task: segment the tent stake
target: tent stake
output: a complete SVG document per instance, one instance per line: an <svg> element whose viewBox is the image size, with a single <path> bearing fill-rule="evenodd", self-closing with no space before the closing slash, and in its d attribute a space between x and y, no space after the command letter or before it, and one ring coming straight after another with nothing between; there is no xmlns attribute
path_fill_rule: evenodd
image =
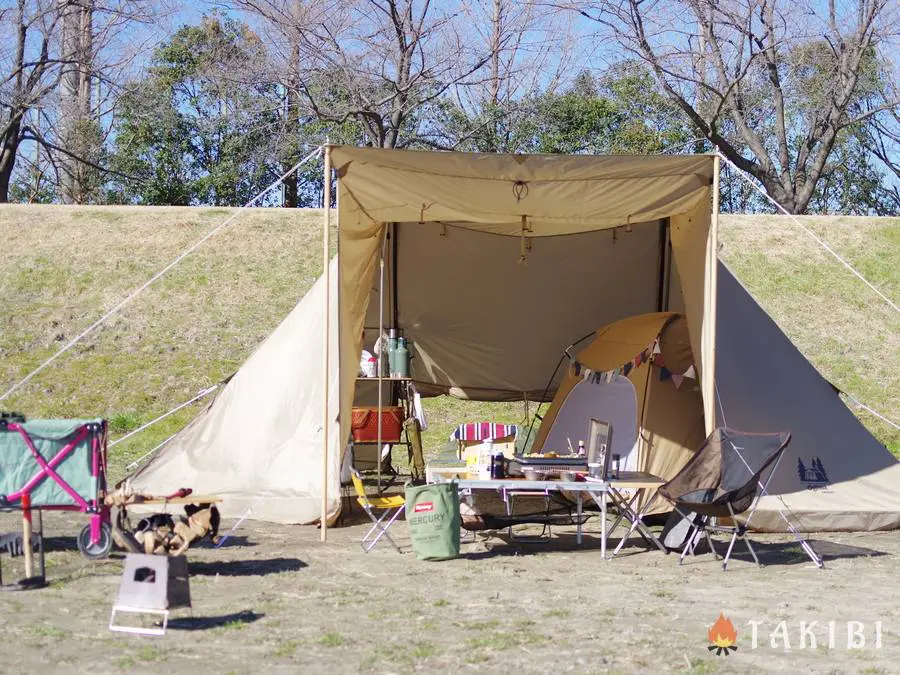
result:
<svg viewBox="0 0 900 675"><path fill-rule="evenodd" d="M330 268L329 264L330 234L331 159L331 147L326 145L324 152L324 178L323 201L324 214L323 221L323 271L325 287L324 320L324 402L323 413L324 417L323 430L322 498L321 509L321 541L325 542L327 537L328 483L329 441L329 402L330 366L329 362L330 350Z"/></svg>

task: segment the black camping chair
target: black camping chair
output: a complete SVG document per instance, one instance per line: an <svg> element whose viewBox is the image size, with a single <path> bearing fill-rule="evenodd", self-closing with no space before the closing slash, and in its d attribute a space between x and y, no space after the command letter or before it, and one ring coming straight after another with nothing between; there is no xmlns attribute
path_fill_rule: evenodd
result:
<svg viewBox="0 0 900 675"><path fill-rule="evenodd" d="M692 554L701 534L705 536L714 554L719 559L709 532L731 533L731 539L722 565L725 570L735 543L739 539L743 540L757 565L759 560L746 534L751 519L756 509L757 495L764 494L790 440L791 435L787 431L775 433L750 433L719 427L713 431L693 457L674 478L659 488L658 493L672 503L676 511L693 524L679 561L680 565L688 553ZM714 518L730 518L730 525L710 521ZM736 517L749 510L740 523Z"/></svg>

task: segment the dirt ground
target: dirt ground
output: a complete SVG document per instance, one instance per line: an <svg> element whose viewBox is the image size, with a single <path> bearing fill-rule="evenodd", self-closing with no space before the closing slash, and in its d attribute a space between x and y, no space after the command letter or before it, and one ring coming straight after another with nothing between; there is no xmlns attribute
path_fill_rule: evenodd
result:
<svg viewBox="0 0 900 675"><path fill-rule="evenodd" d="M358 507L344 526L329 530L326 545L315 527L293 527L246 521L223 548L199 547L189 551L193 610L175 610L165 638L150 638L110 632L108 622L122 567L121 553L101 562L88 562L75 550L75 535L87 519L69 514L46 515L48 588L0 594L3 643L0 671L12 673L308 673L509 672L840 673L900 672L900 609L896 578L900 533L818 534L813 543L826 558L826 569L816 569L789 538L781 536L756 537L765 566L758 570L743 550L724 574L709 554L698 555L679 568L676 558L632 541L614 561L600 559L597 520L589 521L586 544L576 547L573 527L555 528L551 543L510 545L494 533L463 545L460 560L420 563L411 552L407 524L399 521L391 531L406 553L399 554L385 543L366 555L358 544L366 529ZM738 629L737 650L726 656L708 651L707 629L722 612ZM861 649L847 649L847 621L862 621L866 645ZM22 557L0 559L6 585L22 576ZM800 621L813 622L818 648L800 648ZM783 620L791 648L786 651L779 631L774 649L769 636ZM17 529L18 518L0 513L0 533ZM828 648L828 621L836 621L834 648ZM757 648L753 649L750 621L759 621ZM875 621L881 621L881 648L875 648Z"/></svg>

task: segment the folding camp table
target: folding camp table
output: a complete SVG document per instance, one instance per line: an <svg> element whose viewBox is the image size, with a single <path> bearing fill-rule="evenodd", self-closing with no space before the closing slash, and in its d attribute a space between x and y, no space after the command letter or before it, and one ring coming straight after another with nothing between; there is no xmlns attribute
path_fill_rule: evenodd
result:
<svg viewBox="0 0 900 675"><path fill-rule="evenodd" d="M646 472L627 471L621 472L616 478L608 480L608 488L606 493L617 508L619 513L608 533L613 533L623 520L631 523L628 531L620 540L613 552L611 558L618 554L628 538L636 531L649 543L653 544L663 552L667 552L663 544L642 520L658 497L655 489L666 483L663 479ZM638 507L648 490L654 490L653 495L644 501L643 507ZM624 491L633 490L630 498ZM597 500L595 493L591 493L592 497Z"/></svg>
<svg viewBox="0 0 900 675"><path fill-rule="evenodd" d="M555 480L535 481L513 478L504 479L466 480L457 480L459 491L468 492L475 490L493 490L499 492L505 504L509 504L509 496L511 492L521 492L526 491L538 494L547 494L551 492L573 492L576 497L576 540L578 544L582 544L583 532L582 526L583 504L583 496L586 492L594 499L601 509L601 557L606 558L607 529L606 524L606 500L601 497L609 490L609 483L605 482L571 481Z"/></svg>
<svg viewBox="0 0 900 675"><path fill-rule="evenodd" d="M557 480L533 481L514 478L477 480L464 479L457 481L460 491L469 493L473 490L497 490L508 506L510 492L532 492L536 494L547 494L552 491L574 493L576 498L576 542L581 545L583 536L582 519L584 494L589 495L599 507L601 512L600 536L601 542L601 557L606 559L608 537L624 520L630 524L628 531L619 542L611 557L617 555L628 538L635 530L646 540L665 552L663 544L642 520L656 499L656 493L638 509L642 498L648 490L654 490L665 482L661 478L645 472L622 472L617 478L605 481L598 480L570 481ZM607 527L607 497L618 509L618 515L611 528ZM634 490L633 494L627 495L626 490Z"/></svg>

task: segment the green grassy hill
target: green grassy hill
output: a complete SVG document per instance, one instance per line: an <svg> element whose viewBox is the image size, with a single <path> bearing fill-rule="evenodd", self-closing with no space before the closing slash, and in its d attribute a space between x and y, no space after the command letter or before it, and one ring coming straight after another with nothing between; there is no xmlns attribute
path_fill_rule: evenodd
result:
<svg viewBox="0 0 900 675"><path fill-rule="evenodd" d="M321 212L248 209L104 325L0 405L33 416L107 416L117 437L165 412L233 372L294 305L321 272ZM0 317L0 394L65 344L198 239L235 212L232 208L8 206L0 207L0 290L5 310ZM814 364L834 383L894 420L900 419L900 317L785 217L722 216L721 257ZM808 218L802 220L856 266L891 299L900 299L900 219ZM443 398L433 401L426 447L439 447L457 422L487 415L500 421L523 421L523 404L475 404ZM185 409L113 450L114 473L185 425L203 402ZM896 453L900 452L900 433L865 413L858 413L865 424Z"/></svg>

